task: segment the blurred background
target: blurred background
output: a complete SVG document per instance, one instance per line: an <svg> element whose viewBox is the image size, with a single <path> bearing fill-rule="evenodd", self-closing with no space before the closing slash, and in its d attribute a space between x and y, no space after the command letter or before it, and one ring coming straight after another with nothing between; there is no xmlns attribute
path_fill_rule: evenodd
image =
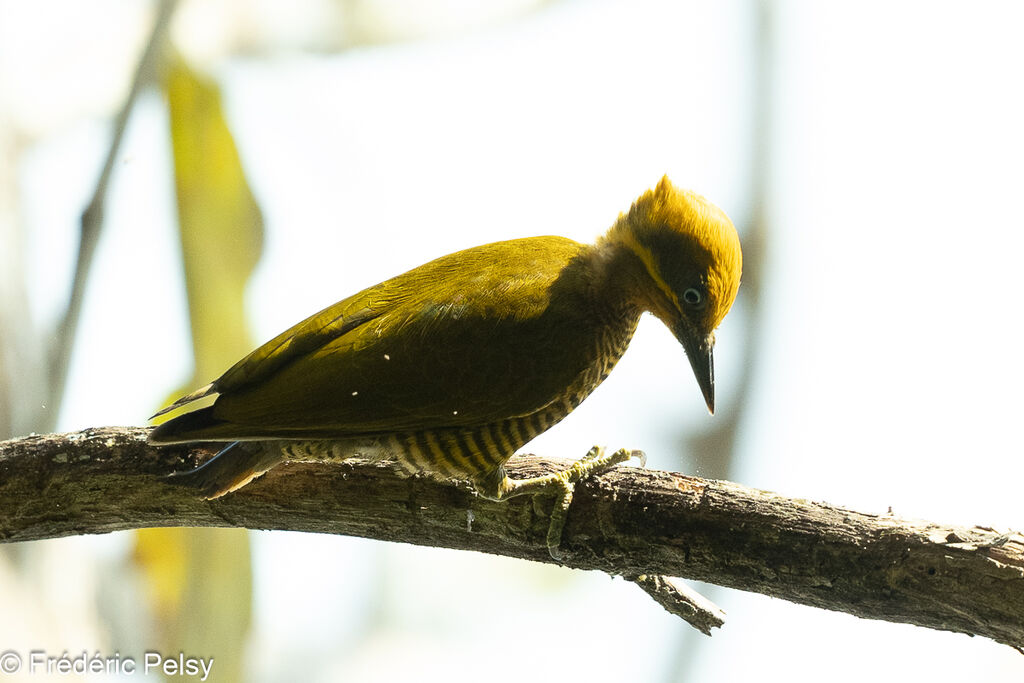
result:
<svg viewBox="0 0 1024 683"><path fill-rule="evenodd" d="M678 470L878 513L1022 529L1020 436L1022 231L1024 6L1016 2L946 2L406 0L0 1L0 437L109 425L140 425L171 396L211 380L255 345L348 294L452 250L500 239L551 233L591 241L664 173L722 206L741 230L746 260L740 300L717 334L718 415L709 418L680 346L660 323L645 317L630 350L606 383L569 418L526 448L545 455L577 459L594 443L645 449L651 467ZM211 680L282 681L478 680L705 681L1022 680L1021 655L984 639L860 619L712 586L696 586L728 612L728 623L709 640L665 612L634 586L609 577L481 555L328 536L233 530L149 530L0 547L0 650L141 655L148 650L216 657Z"/></svg>

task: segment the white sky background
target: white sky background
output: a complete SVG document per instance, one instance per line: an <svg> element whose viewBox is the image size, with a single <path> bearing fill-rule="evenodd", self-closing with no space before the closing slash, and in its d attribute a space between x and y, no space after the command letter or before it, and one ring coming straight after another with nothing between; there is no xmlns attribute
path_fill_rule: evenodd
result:
<svg viewBox="0 0 1024 683"><path fill-rule="evenodd" d="M780 2L765 301L767 325L755 351L758 373L743 427L739 483L856 508L959 523L1022 528L1020 414L1024 366L1020 320L1024 111L1020 84L1022 7L1016 3L842 3ZM254 337L260 341L343 296L445 252L498 239L550 233L591 240L663 173L705 194L739 221L747 219L752 25L747 4L650 2L568 3L495 29L449 39L352 51L336 57L296 56L219 65L231 122L267 220L266 250L249 294ZM606 578L471 554L298 534L255 534L257 594L252 679L409 680L515 680L529 673L594 680L897 680L1021 680L1021 656L987 640L863 620L731 591L713 593L730 618L711 640L692 635L632 586ZM141 102L121 156L60 428L142 423L190 367L164 114L155 95ZM571 457L595 443L645 448L653 467L678 469L678 434L710 424L681 348L659 323L648 320L611 378L565 422L530 445L531 451ZM72 263L75 223L105 148L107 130L101 123L76 120L62 126L28 154L22 172L22 207L31 232L26 256L35 313L47 322L63 300ZM721 406L732 401L742 362L743 318L738 310L720 330L717 375ZM116 536L54 543L54 562L121 552ZM99 648L63 637L57 648Z"/></svg>

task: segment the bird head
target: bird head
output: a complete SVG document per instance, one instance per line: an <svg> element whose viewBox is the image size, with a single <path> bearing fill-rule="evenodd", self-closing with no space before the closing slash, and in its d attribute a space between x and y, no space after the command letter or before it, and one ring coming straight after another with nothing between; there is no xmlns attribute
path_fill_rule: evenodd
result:
<svg viewBox="0 0 1024 683"><path fill-rule="evenodd" d="M740 283L742 258L738 234L726 214L699 194L674 187L666 175L658 184L635 201L628 213L622 214L607 235L607 239L633 253L642 265L637 302L661 319L670 329L684 348L710 412L714 413L714 383L713 360L714 332L733 304Z"/></svg>

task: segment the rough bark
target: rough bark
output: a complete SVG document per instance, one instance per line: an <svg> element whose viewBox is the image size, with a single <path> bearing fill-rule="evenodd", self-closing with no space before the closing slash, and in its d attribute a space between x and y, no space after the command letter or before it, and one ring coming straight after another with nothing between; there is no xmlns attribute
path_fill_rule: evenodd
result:
<svg viewBox="0 0 1024 683"><path fill-rule="evenodd" d="M866 514L722 482L667 472L621 467L578 485L562 542L564 565L627 576L666 575L694 579L860 616L984 636L1020 649L1024 647L1024 535L981 527L953 527L893 516ZM547 521L523 498L497 503L478 498L467 485L404 477L387 463L291 463L279 467L243 489L216 501L198 500L189 490L166 484L159 476L195 465L213 452L200 446L151 447L144 428L103 428L74 433L31 436L0 443L0 541L11 542L157 526L216 526L332 533L498 554L551 563L545 544ZM509 462L513 477L525 477L562 467L566 463L522 456Z"/></svg>

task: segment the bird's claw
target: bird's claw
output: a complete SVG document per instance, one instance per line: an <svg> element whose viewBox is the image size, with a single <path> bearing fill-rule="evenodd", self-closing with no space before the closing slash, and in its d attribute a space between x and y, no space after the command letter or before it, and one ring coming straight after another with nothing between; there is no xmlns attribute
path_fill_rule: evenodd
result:
<svg viewBox="0 0 1024 683"><path fill-rule="evenodd" d="M635 457L640 461L641 468L646 465L646 455L640 450L620 449L608 456L603 446L593 446L585 456L566 469L550 474L523 480L513 480L507 477L497 484L496 489L489 497L498 500L521 495L532 495L532 510L539 516L545 516L539 497L554 496L555 502L550 514L550 522L546 538L546 542L550 556L556 560L562 559L560 544L569 508L572 502L575 485L587 477L600 473Z"/></svg>
<svg viewBox="0 0 1024 683"><path fill-rule="evenodd" d="M588 453L571 467L553 476L552 488L555 488L555 503L551 512L550 523L546 539L549 555L556 560L561 560L562 556L560 545L568 510L572 501L575 485L584 478L603 472L634 457L640 461L641 467L646 466L646 454L639 450L620 449L610 455L605 455L605 448L601 446L593 446Z"/></svg>

